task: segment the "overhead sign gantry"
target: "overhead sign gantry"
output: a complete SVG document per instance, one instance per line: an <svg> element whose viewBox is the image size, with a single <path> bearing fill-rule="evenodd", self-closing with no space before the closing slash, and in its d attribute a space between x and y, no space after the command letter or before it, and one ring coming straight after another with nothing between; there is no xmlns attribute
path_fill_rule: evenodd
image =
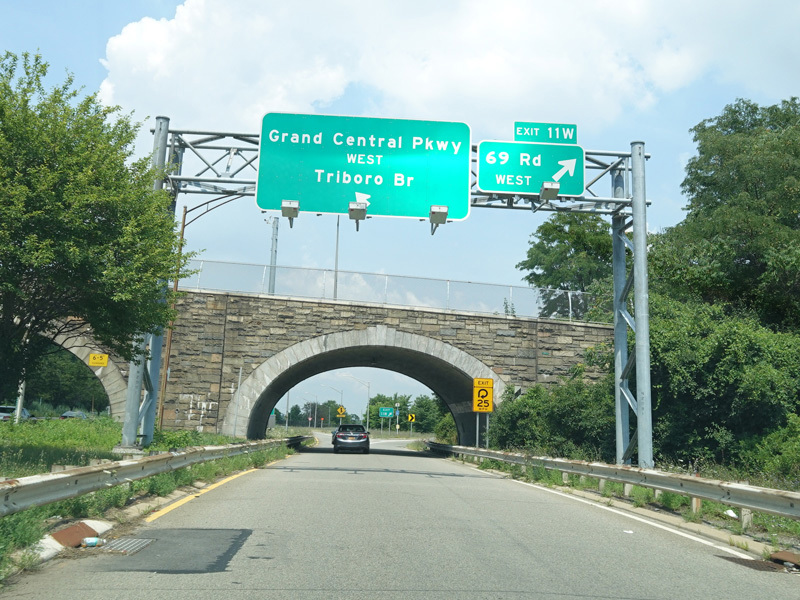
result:
<svg viewBox="0 0 800 600"><path fill-rule="evenodd" d="M257 195L257 203L263 210L275 210L291 219L301 212L348 214L357 221L375 215L431 219L432 232L439 223L466 218L471 207L601 214L611 217L613 245L617 463L629 463L635 453L640 467L653 467L647 263L647 246L644 142L632 141L630 151L584 150L577 145L577 126L566 124L515 122L514 142L481 142L481 151L471 145L468 125L462 123L271 113L264 117L262 134L168 129L169 119L158 116L154 148L155 165L170 165L164 182L172 194L213 194L218 198L198 205L209 211L241 197ZM129 385L128 411L134 416L139 393ZM594 190L605 176L611 176L611 196ZM198 169L193 174L183 175L185 158L193 156ZM635 353L628 354L628 332L636 328ZM131 362L131 379L141 388L143 377ZM631 441L629 413L636 416L636 438ZM626 251L633 250L633 270L627 271ZM499 174L508 187L495 192ZM635 372L635 391L628 386ZM631 291L635 312L629 313Z"/></svg>

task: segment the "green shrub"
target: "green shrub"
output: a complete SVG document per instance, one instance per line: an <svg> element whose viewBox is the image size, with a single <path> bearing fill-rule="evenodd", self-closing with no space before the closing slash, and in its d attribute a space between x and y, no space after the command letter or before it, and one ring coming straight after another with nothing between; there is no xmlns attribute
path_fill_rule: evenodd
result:
<svg viewBox="0 0 800 600"><path fill-rule="evenodd" d="M436 440L441 443L445 444L456 445L458 442L458 438L457 429L452 414L448 413L443 417L436 426L434 431Z"/></svg>
<svg viewBox="0 0 800 600"><path fill-rule="evenodd" d="M624 485L621 483L609 481L606 481L603 489L602 496L608 498L615 497L622 497L624 494Z"/></svg>
<svg viewBox="0 0 800 600"><path fill-rule="evenodd" d="M489 441L493 448L507 450L519 449L536 454L583 460L614 460L614 410L613 379L609 376L604 377L601 383L593 384L585 382L586 365L577 365L557 386L547 387L540 385L533 386L521 396L514 398L510 393L505 396L493 415L489 431Z"/></svg>
<svg viewBox="0 0 800 600"><path fill-rule="evenodd" d="M12 549L22 548L38 542L43 536L45 532L45 526L44 519L47 513L46 509L42 507L36 507L0 518L0 538Z"/></svg>
<svg viewBox="0 0 800 600"><path fill-rule="evenodd" d="M169 495L178 488L177 484L175 480L175 476L173 472L168 472L166 473L160 473L148 478L148 486L147 490L149 494L163 497Z"/></svg>
<svg viewBox="0 0 800 600"><path fill-rule="evenodd" d="M660 494L657 501L661 505L668 510L675 511L679 510L681 508L690 504L690 500L688 497L672 492L665 491Z"/></svg>
<svg viewBox="0 0 800 600"><path fill-rule="evenodd" d="M783 489L794 490L800 489L800 415L790 414L786 426L771 433L760 442L750 456L758 469L769 474L774 481L774 485L780 485Z"/></svg>
<svg viewBox="0 0 800 600"><path fill-rule="evenodd" d="M637 486L633 486L630 497L635 507L643 507L654 502L654 490Z"/></svg>

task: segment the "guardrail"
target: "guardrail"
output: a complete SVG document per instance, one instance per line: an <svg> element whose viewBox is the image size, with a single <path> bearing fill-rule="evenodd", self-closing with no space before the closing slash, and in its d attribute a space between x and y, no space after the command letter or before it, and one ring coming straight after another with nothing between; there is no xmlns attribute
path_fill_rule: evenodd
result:
<svg viewBox="0 0 800 600"><path fill-rule="evenodd" d="M431 451L441 454L460 455L495 460L525 466L536 466L552 470L665 491L718 502L741 508L800 520L800 493L760 487L737 483L641 468L544 457L533 457L518 453L501 452L461 446L452 446L429 441L425 443Z"/></svg>
<svg viewBox="0 0 800 600"><path fill-rule="evenodd" d="M0 481L0 516L5 516L31 507L40 506L71 498L102 489L126 483L161 473L175 470L199 463L285 445L295 447L311 437L305 436L297 436L283 439L218 446L211 446L188 448L179 452L170 452L142 458L104 463L96 466L80 467L57 472Z"/></svg>

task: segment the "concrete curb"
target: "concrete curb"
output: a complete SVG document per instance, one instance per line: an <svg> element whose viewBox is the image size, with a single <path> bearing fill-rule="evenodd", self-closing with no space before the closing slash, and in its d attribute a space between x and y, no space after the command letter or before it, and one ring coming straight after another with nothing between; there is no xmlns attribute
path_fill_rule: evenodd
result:
<svg viewBox="0 0 800 600"><path fill-rule="evenodd" d="M34 564L41 564L54 558L66 549L79 547L82 539L86 537L100 537L114 528L115 524L109 521L90 519L84 519L75 522L46 536L37 544L30 548L14 553L15 558L19 559L24 555L34 553ZM174 502L186 496L191 495L193 491L183 490L178 490L165 497L147 498L142 501L138 501L124 508L122 513L127 521L137 519ZM15 573L21 571L16 568Z"/></svg>
<svg viewBox="0 0 800 600"><path fill-rule="evenodd" d="M72 524L69 526L52 533L41 540L38 546L38 552L39 562L43 562L54 557L66 548L74 548L80 546L82 540L86 537L98 537L113 528L113 524L107 521L86 519Z"/></svg>

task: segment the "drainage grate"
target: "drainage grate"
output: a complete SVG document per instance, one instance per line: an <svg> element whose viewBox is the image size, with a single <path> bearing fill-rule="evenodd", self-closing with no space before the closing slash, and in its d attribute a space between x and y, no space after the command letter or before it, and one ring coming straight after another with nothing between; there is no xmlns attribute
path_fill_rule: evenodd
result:
<svg viewBox="0 0 800 600"><path fill-rule="evenodd" d="M103 547L105 551L129 555L131 555L146 547L152 543L155 539L118 538L111 541Z"/></svg>

